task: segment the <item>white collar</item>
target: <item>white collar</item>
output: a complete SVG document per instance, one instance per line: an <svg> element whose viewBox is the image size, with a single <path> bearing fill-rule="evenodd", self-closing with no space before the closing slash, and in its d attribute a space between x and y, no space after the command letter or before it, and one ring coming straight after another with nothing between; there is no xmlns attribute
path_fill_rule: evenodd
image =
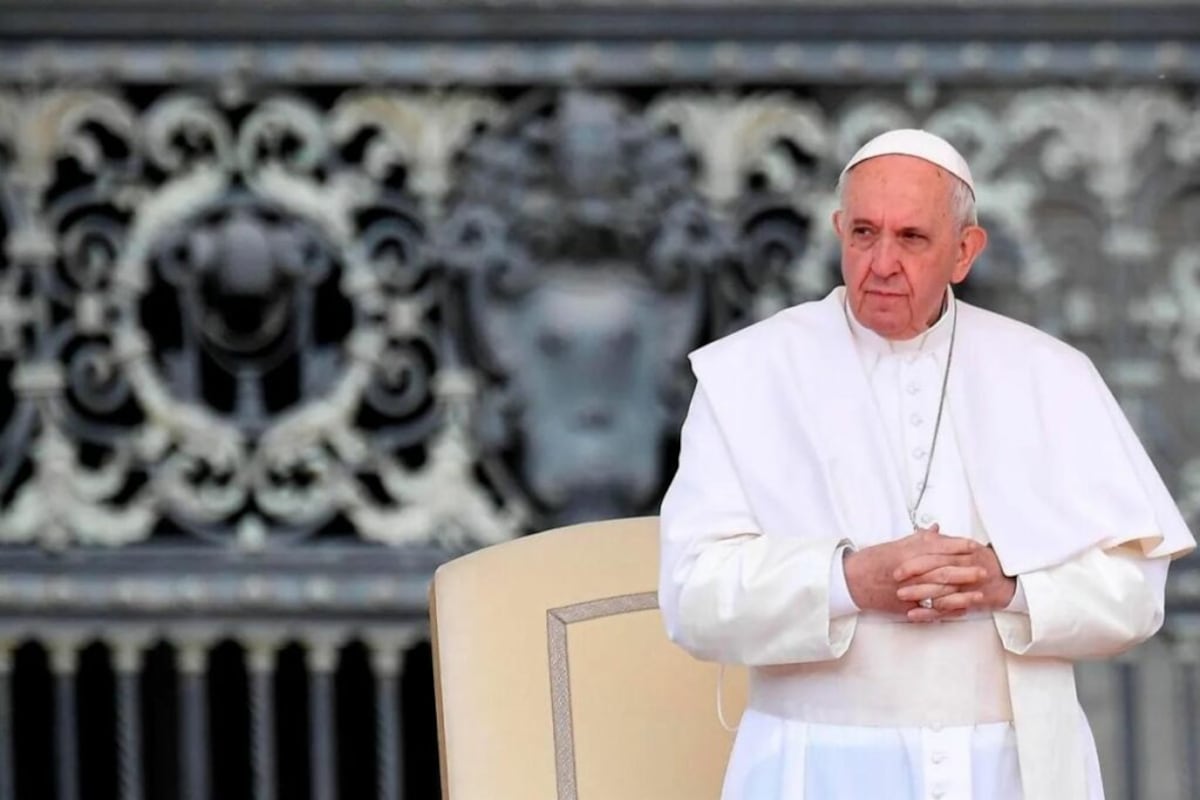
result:
<svg viewBox="0 0 1200 800"><path fill-rule="evenodd" d="M901 340L891 340L881 336L861 323L855 316L849 304L847 292L844 296L843 303L844 312L856 345L862 352L877 355L918 354L927 351L931 352L947 345L951 334L953 313L949 313L955 302L952 288L947 286L947 298L943 312L937 321L925 331L909 339Z"/></svg>

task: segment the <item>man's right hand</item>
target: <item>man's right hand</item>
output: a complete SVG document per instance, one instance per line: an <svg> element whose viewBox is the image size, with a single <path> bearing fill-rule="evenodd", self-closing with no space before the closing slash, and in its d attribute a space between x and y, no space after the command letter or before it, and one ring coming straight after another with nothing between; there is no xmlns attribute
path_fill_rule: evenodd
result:
<svg viewBox="0 0 1200 800"><path fill-rule="evenodd" d="M900 584L894 577L898 567L911 559L921 556L969 556L984 545L972 539L940 535L936 525L928 529L920 529L904 538L866 548L846 555L843 563L847 585L852 599L861 610L904 614L916 607L915 603L900 600L897 595Z"/></svg>

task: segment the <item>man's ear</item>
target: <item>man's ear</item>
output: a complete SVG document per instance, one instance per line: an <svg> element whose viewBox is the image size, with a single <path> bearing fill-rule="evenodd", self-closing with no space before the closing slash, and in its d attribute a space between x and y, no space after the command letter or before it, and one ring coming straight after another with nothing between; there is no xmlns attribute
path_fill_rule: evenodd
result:
<svg viewBox="0 0 1200 800"><path fill-rule="evenodd" d="M951 278L952 282L956 284L965 280L977 258L985 249L988 239L986 230L978 225L970 225L965 228L961 234L956 261Z"/></svg>
<svg viewBox="0 0 1200 800"><path fill-rule="evenodd" d="M842 229L843 211L839 209L833 212L831 219L833 227L839 238L842 236Z"/></svg>

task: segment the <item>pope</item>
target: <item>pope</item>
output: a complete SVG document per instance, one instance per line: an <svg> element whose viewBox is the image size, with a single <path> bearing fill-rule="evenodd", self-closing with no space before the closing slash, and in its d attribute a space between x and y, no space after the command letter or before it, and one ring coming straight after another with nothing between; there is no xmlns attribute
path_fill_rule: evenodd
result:
<svg viewBox="0 0 1200 800"><path fill-rule="evenodd" d="M861 798L957 800L1098 800L1103 794L1094 741L1076 695L1073 661L1114 656L1152 636L1163 623L1167 565L1196 544L1175 504L1109 390L1087 357L1044 332L957 300L952 287L964 280L988 241L975 213L975 185L967 162L947 141L922 130L892 130L865 144L842 171L833 225L840 240L843 284L821 300L795 306L691 353L697 385L681 435L680 465L662 503L660 603L670 638L699 658L750 667L750 695L726 772L722 800L819 800Z"/></svg>

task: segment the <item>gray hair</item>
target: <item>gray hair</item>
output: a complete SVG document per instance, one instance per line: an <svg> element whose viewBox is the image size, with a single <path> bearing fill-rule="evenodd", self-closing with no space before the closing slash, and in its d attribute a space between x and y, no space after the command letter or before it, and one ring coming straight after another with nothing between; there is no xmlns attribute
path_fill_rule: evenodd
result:
<svg viewBox="0 0 1200 800"><path fill-rule="evenodd" d="M969 226L978 224L978 218L975 197L968 185L955 175L947 173L952 180L950 199L952 215L960 230ZM840 208L844 209L847 179L853 168L839 176L836 188Z"/></svg>

